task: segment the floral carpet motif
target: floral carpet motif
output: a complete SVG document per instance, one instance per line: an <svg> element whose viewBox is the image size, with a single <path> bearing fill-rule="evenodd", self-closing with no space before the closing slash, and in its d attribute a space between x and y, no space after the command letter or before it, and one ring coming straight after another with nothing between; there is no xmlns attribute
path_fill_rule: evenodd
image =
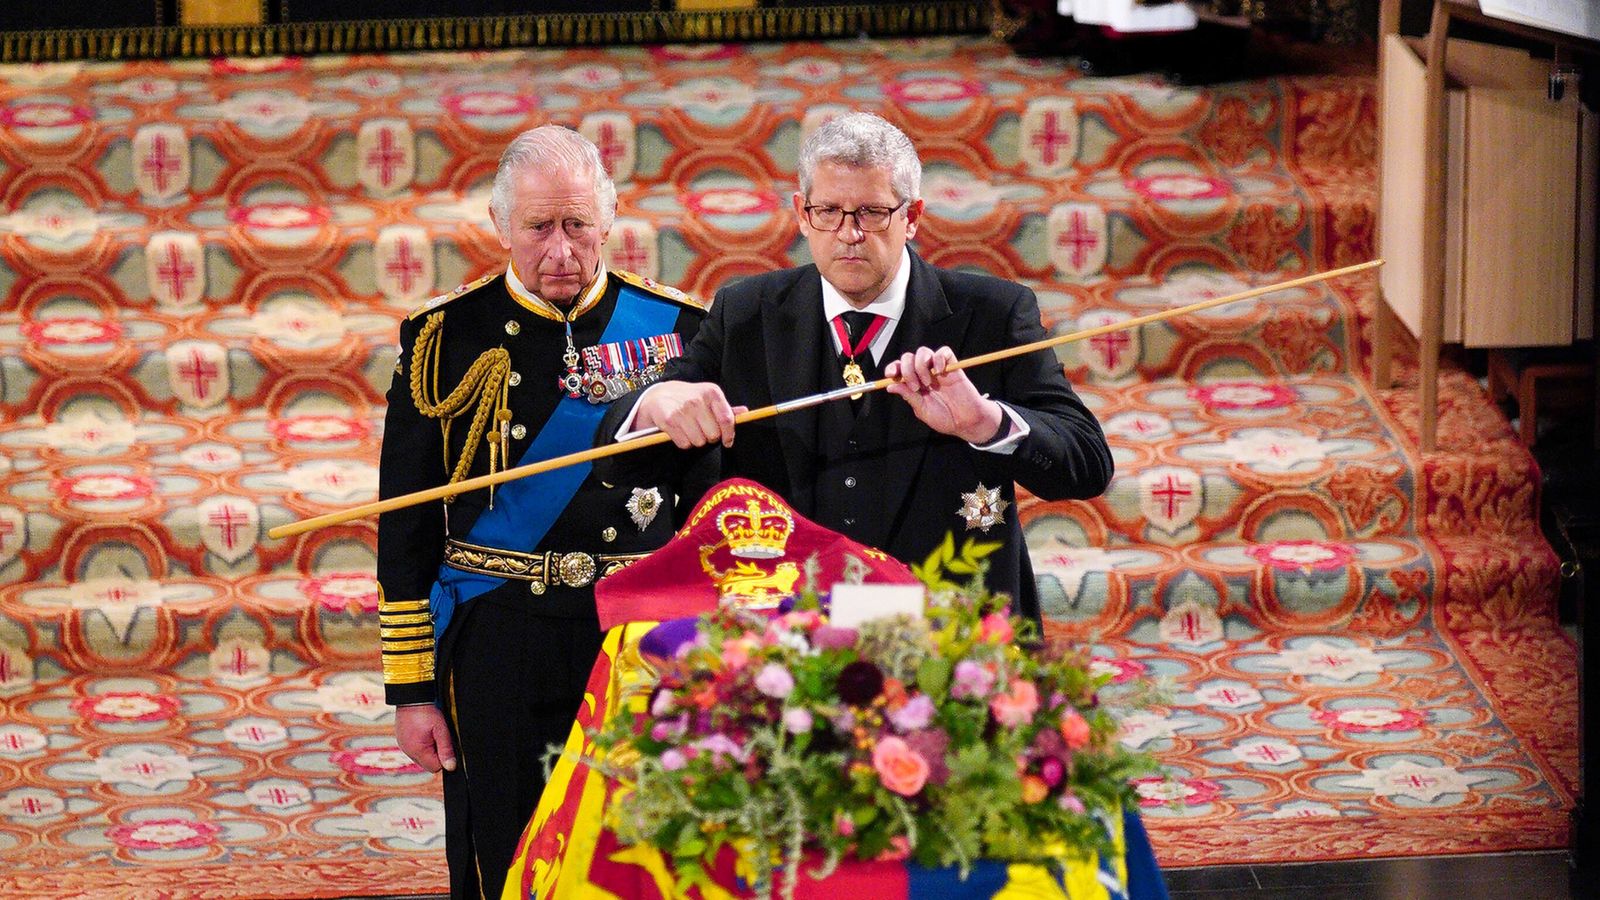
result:
<svg viewBox="0 0 1600 900"><path fill-rule="evenodd" d="M413 307L502 263L485 204L498 150L518 130L552 120L577 128L598 144L621 194L607 262L709 297L727 279L807 261L787 211L801 137L839 109L874 108L905 128L924 155L926 215L915 246L931 263L989 271L1036 288L1046 327L1058 335L1368 258L1373 251L1375 126L1370 75L1293 76L1190 89L1147 78L1087 79L1065 62L1018 59L999 43L967 38L4 67L0 83L0 515L0 894L61 897L301 897L444 890L438 785L397 754L379 688L373 522L358 522L275 543L267 528L374 499L384 394L393 368L396 323ZM1556 560L1538 532L1538 469L1475 381L1456 372L1441 387L1440 449L1419 454L1413 389L1374 391L1365 378L1374 279L1357 277L1240 302L1062 347L1060 361L1109 434L1119 473L1107 495L1090 502L1019 503L1050 627L1089 643L1115 677L1161 679L1168 703L1127 721L1121 740L1156 755L1166 776L1137 786L1159 859L1168 866L1562 847L1576 778L1576 653L1555 622Z"/></svg>

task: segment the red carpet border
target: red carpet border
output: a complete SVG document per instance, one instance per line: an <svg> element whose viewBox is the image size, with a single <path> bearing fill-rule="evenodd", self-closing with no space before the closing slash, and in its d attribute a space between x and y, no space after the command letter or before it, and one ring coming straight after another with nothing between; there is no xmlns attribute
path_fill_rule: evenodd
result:
<svg viewBox="0 0 1600 900"><path fill-rule="evenodd" d="M989 40L921 40L9 67L0 72L0 481L0 888L15 897L303 897L444 890L437 786L396 752L378 685L372 522L272 543L267 527L371 500L397 320L426 298L492 269L501 258L486 212L487 180L508 137L546 120L576 126L600 145L621 193L610 262L708 296L728 278L806 261L787 212L797 146L809 128L838 108L873 108L905 127L923 151L928 215L915 243L930 261L1024 280L1038 290L1046 327L1060 334L1367 258L1372 252L1376 135L1370 75L1280 76L1196 90L1145 78L1089 79L1062 62L1022 60ZM1441 389L1440 450L1418 454L1414 389L1374 391L1365 379L1374 279L1359 277L1242 302L1060 349L1063 366L1107 428L1119 469L1111 491L1092 502L1020 504L1051 628L1092 643L1116 679L1158 678L1169 704L1129 719L1123 741L1155 752L1167 776L1138 786L1158 856L1168 866L1562 847L1576 778L1576 653L1555 622L1556 559L1538 533L1538 469L1474 380L1452 372Z"/></svg>

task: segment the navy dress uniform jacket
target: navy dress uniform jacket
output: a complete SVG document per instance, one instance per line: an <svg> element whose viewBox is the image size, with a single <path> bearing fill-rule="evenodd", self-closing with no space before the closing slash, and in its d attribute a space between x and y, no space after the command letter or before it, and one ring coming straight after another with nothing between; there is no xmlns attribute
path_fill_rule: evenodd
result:
<svg viewBox="0 0 1600 900"><path fill-rule="evenodd" d="M459 494L449 505L434 501L386 513L379 517L378 562L385 690L391 705L436 702L445 712L457 754L457 771L444 773L447 851L453 897L498 896L516 844L542 789L545 749L566 739L601 643L592 582L575 586L559 578L512 578L452 609L447 627L436 643L429 600L445 559L447 538L463 541L492 501L489 489ZM426 376L441 397L452 392L483 353L503 346L510 356L506 398L510 452L501 469L531 461L522 457L564 397L566 324L540 315L510 293L501 274L422 307L400 325L400 354L388 400L380 468L380 496L388 498L446 484L457 466L474 407L451 422L448 458L440 420L420 414L412 389L413 350L426 321L441 315L438 356ZM675 525L674 496L686 506L697 501L714 476L714 453L701 465L638 483L606 482L590 471L530 554L625 556L644 553L666 543ZM705 310L681 294L628 276L608 272L606 288L594 305L572 320L573 343L579 349L600 344L624 289L648 295L631 303L671 304L651 311L687 344L704 320ZM654 490L664 503L643 528L627 506L635 489ZM513 524L522 520L502 485L494 490L494 502ZM466 478L489 472L489 446L479 445ZM580 447L592 441L592 423L581 436Z"/></svg>

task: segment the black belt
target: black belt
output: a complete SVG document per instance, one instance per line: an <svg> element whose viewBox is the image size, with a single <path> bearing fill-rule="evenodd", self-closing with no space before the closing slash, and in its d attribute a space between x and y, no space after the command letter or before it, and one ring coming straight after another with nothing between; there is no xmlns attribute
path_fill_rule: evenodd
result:
<svg viewBox="0 0 1600 900"><path fill-rule="evenodd" d="M468 572L529 582L532 594L543 594L548 586L584 587L645 557L649 553L597 554L582 552L557 552L529 553L476 546L452 539L446 543L444 562L451 567Z"/></svg>

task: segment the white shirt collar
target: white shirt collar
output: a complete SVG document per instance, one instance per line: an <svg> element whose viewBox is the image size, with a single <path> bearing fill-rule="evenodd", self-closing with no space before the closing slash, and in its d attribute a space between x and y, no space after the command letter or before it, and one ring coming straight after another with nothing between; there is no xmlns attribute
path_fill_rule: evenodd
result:
<svg viewBox="0 0 1600 900"><path fill-rule="evenodd" d="M516 271L514 264L507 264L506 281L508 292L522 305L546 318L562 321L579 317L596 303L606 290L607 282L607 272L604 266L597 266L597 276L571 307L564 309L540 297L527 288Z"/></svg>
<svg viewBox="0 0 1600 900"><path fill-rule="evenodd" d="M862 310L882 316L890 320L884 331L891 332L902 316L906 305L910 273L909 251L903 246L896 274L878 297ZM835 288L824 278L822 282L822 291L825 320L830 322L841 313L856 308Z"/></svg>

